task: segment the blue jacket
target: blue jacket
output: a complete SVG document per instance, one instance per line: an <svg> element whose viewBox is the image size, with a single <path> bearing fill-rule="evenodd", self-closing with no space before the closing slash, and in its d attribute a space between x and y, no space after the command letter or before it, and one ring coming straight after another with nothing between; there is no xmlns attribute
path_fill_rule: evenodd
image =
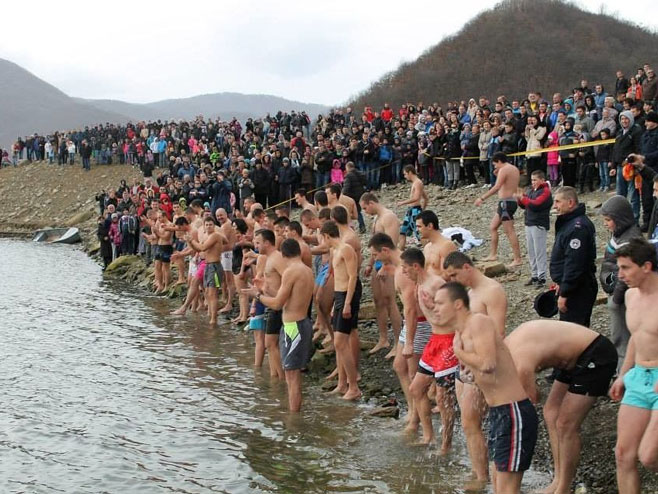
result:
<svg viewBox="0 0 658 494"><path fill-rule="evenodd" d="M658 128L651 130L647 130L642 134L640 142L640 152L645 158L645 164L650 167L655 171L658 171Z"/></svg>
<svg viewBox="0 0 658 494"><path fill-rule="evenodd" d="M214 182L210 188L210 194L212 198L211 203L211 210L214 218L216 210L220 208L224 208L229 215L232 211L230 203L230 196L232 188L232 183L228 178L224 178L224 180Z"/></svg>

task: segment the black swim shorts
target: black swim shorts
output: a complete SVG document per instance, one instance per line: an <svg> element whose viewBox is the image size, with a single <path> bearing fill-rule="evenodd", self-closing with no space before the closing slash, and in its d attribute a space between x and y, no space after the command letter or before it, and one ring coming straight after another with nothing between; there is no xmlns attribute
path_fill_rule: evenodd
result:
<svg viewBox="0 0 658 494"><path fill-rule="evenodd" d="M358 326L358 316L362 291L362 285L359 278L357 280L355 290L351 302L351 318L344 318L342 313L345 306L345 303L347 292L335 292L334 297L334 310L332 322L333 329L338 332L348 334Z"/></svg>
<svg viewBox="0 0 658 494"><path fill-rule="evenodd" d="M274 310L266 307L265 314L266 325L265 328L265 334L276 335L280 334L280 331L283 324L282 319L282 310Z"/></svg>
<svg viewBox="0 0 658 494"><path fill-rule="evenodd" d="M279 341L279 345L281 357L281 362L284 370L300 370L306 368L310 358L312 345L313 325L309 317L300 321L283 323L283 331L280 332Z"/></svg>
<svg viewBox="0 0 658 494"><path fill-rule="evenodd" d="M598 397L606 395L608 391L618 363L618 357L616 349L610 340L602 335L598 335L579 357L574 368L569 370L554 368L553 377L558 381L569 385L568 392L575 394Z"/></svg>
<svg viewBox="0 0 658 494"><path fill-rule="evenodd" d="M514 217L514 213L516 212L518 206L517 201L513 200L499 200L497 204L497 213L502 221L513 221Z"/></svg>
<svg viewBox="0 0 658 494"><path fill-rule="evenodd" d="M538 420L535 408L529 400L525 400L489 408L489 418L490 426L488 444L490 461L493 461L498 472L522 472L529 469L533 455L537 438Z"/></svg>
<svg viewBox="0 0 658 494"><path fill-rule="evenodd" d="M173 253L173 245L158 245L154 258L155 260L160 261L164 263L170 263L171 256Z"/></svg>

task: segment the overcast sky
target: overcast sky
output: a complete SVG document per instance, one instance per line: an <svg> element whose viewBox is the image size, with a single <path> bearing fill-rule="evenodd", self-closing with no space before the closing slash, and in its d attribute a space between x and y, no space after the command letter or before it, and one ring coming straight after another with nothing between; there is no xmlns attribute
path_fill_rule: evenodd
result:
<svg viewBox="0 0 658 494"><path fill-rule="evenodd" d="M471 18L497 2L477 0L446 2L438 0L398 1L333 0L329 2L310 0L259 1L255 0L221 1L154 1L114 0L110 2L63 1L32 1L28 3L12 1L3 4L3 23L0 32L0 57L9 59L74 97L119 99L139 103L225 91L271 94L306 102L336 104L343 102L404 61L410 61L446 36L456 32ZM597 13L603 4L607 12L653 29L658 29L658 2L654 0L579 0L580 7Z"/></svg>

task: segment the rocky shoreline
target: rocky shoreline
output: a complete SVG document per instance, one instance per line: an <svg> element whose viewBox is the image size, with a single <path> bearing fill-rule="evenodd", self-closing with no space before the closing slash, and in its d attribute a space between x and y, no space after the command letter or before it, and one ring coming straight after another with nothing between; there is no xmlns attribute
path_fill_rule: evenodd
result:
<svg viewBox="0 0 658 494"><path fill-rule="evenodd" d="M134 168L123 165L99 166L86 173L77 167L60 166L39 162L0 170L0 196L6 199L0 202L0 236L30 235L36 229L51 226L76 226L81 230L82 249L94 258L99 249L96 231L97 203L93 197L101 190L116 187L121 179L131 180L141 175ZM583 453L575 482L585 482L589 492L606 493L616 491L614 449L618 405L603 397L597 403L583 425ZM366 283L360 332L363 343L361 368L364 396L374 407L385 406L389 411L380 410L380 415L396 417L404 406L404 400L390 361L383 359L384 351L370 357L366 351L378 338L369 288ZM469 229L475 237L486 239L493 201L478 209L472 203L481 191L477 189L444 190L431 186L428 190L430 208L438 214L442 228L457 226ZM530 274L526 264L516 271L507 272L502 264L480 265L506 287L509 303L507 332L525 321L537 318L531 306L537 291L522 286ZM149 289L154 271L138 257L131 256L117 260L106 273L145 290ZM333 366L333 359L316 352L306 378L312 385L321 386ZM550 467L550 449L545 429L542 424L533 467L545 471ZM592 319L592 328L609 336L605 297L600 294ZM408 196L408 185L387 187L380 194L383 204L390 205ZM597 207L609 196L596 192L584 195L589 214L595 216ZM658 476L643 472L644 492L658 492ZM608 237L600 221L593 217L597 230L597 248L601 253ZM511 260L511 253L504 237L501 241L500 261ZM476 260L487 256L488 248L486 244L469 252ZM173 300L184 295L184 287L172 288L168 294ZM522 221L515 221L523 252L525 245ZM549 389L546 380L540 377L539 382L544 393ZM392 207L401 216L404 211L400 208ZM400 407L391 402L396 399Z"/></svg>

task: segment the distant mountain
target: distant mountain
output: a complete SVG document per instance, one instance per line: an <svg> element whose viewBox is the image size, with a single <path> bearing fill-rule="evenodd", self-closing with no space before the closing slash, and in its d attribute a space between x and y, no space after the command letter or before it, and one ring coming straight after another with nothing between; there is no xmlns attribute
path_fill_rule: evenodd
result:
<svg viewBox="0 0 658 494"><path fill-rule="evenodd" d="M312 119L328 110L327 106L298 102L268 95L249 95L237 93L222 93L201 95L189 98L164 100L146 104L137 104L108 99L94 100L71 97L12 62L0 58L0 147L10 147L18 136L25 136L34 132L49 133L58 130L68 130L106 122L119 123L142 120L192 118L199 115L206 117L228 119L235 117L242 121L249 117L261 117L267 113L274 114L278 111L306 111Z"/></svg>
<svg viewBox="0 0 658 494"><path fill-rule="evenodd" d="M608 15L586 12L569 3L553 0L506 0L471 20L456 34L445 39L425 52L415 61L403 64L371 85L372 86L353 98L350 104L359 110L368 104L380 109L385 101L396 106L408 102L441 103L485 95L493 101L502 93L510 99L526 97L530 90L538 90L549 100L553 92L569 93L585 77L591 84L602 82L605 88L614 90L615 72L620 69L629 77L644 63L658 63L655 48L658 44L658 36L636 25L616 19Z"/></svg>

